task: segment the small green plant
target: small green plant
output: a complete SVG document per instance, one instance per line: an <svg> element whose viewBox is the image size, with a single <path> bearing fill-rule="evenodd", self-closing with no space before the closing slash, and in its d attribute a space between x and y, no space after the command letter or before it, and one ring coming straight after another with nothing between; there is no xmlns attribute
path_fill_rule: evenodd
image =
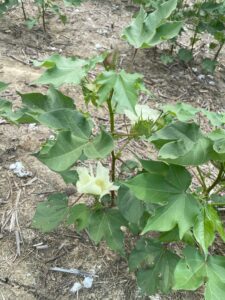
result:
<svg viewBox="0 0 225 300"><path fill-rule="evenodd" d="M143 48L150 48L155 46L163 42L173 38L177 36L183 24L182 21L170 21L168 20L172 13L176 8L177 4L177 0L170 0L158 6L159 7L149 14L141 5L140 11L129 26L125 28L123 34L123 38L127 40L135 49L133 61L138 49Z"/></svg>
<svg viewBox="0 0 225 300"><path fill-rule="evenodd" d="M77 189L77 198L72 204L65 193L51 194L47 200L39 203L33 221L33 226L44 232L55 230L60 224L75 225L76 231L86 230L93 241L98 243L104 240L111 249L118 252L128 261L129 269L137 275L137 282L143 293L150 295L157 293L168 293L174 290L195 290L202 286L206 287L204 294L206 300L225 299L225 257L217 254L214 244L216 238L225 242L225 234L219 208L224 207L225 175L225 131L222 127L225 123L225 114L199 109L186 104L167 105L156 111L145 105L138 104L139 95L145 90L142 80L142 75L115 69L115 62L106 64L106 54L87 60L72 57L66 58L55 54L38 65L48 68L35 84L51 84L46 95L39 93L20 94L23 104L22 108L14 112L9 101L0 100L0 115L13 123L39 123L52 129L56 138L47 140L35 156L52 170L60 174L66 182L74 184ZM72 99L55 88L64 84L80 84L87 109L82 111ZM133 140L143 140L153 146L145 149L147 160L134 153L134 159L127 161L125 152ZM93 117L88 112L89 105L94 105L97 112L104 111L104 123L94 127ZM207 117L213 129L209 132L204 132L197 123L200 117ZM94 78L89 76L89 71L96 67L96 63L106 67ZM125 115L124 131L119 130L116 125L118 120L122 121ZM88 206L84 201L77 203L88 195L92 201ZM127 233L127 248L123 243ZM157 152L158 160L151 159ZM137 240L134 247L131 239Z"/></svg>
<svg viewBox="0 0 225 300"><path fill-rule="evenodd" d="M46 12L48 11L52 12L58 16L61 21L65 24L67 20L67 16L63 14L61 9L57 1L57 3L53 0L35 0L34 3L37 6L38 10L38 14L34 17L28 17L25 6L24 1L14 0L4 0L0 5L0 16L6 13L10 10L19 5L20 5L22 10L24 19L26 24L29 29L31 29L36 25L37 25L41 19L41 21L45 32L47 31L46 24ZM80 4L82 0L63 0L63 4L66 6L71 5L78 5Z"/></svg>

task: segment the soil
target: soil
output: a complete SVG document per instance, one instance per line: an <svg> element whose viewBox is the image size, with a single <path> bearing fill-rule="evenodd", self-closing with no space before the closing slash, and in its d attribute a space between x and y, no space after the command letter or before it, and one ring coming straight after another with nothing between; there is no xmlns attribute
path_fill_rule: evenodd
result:
<svg viewBox="0 0 225 300"><path fill-rule="evenodd" d="M31 223L37 203L43 200L47 193L65 190L66 186L62 179L39 162L36 158L31 155L52 132L41 126L34 126L23 125L19 127L8 124L1 120L0 125L0 220L1 224L0 241L0 299L14 300L53 299L110 299L114 300L151 299L202 299L202 291L194 293L178 293L171 296L164 296L144 297L137 289L134 275L128 272L127 263L117 255L109 250L103 242L97 246L92 243L85 232L81 234L76 233L73 229L61 228L49 234L43 234L31 228ZM69 22L64 26L55 15L49 14L47 18L47 33L43 32L42 27L38 25L29 31L25 26L21 9L17 7L0 19L0 69L1 81L10 82L10 88L1 94L2 98L11 100L15 108L21 105L20 99L16 91L24 93L36 91L46 92L47 88L30 85L42 72L32 66L32 61L45 58L54 53L59 53L69 56L89 57L103 51L118 47L121 55L120 63L124 68L129 69L133 51L130 46L121 39L122 29L129 23L136 8L127 1L97 1L86 1L78 7L69 7L65 9ZM157 50L140 50L135 57L134 71L144 74L146 86L155 94L148 103L155 108L162 103L181 101L197 106L206 107L216 111L225 109L225 78L224 53L221 54L219 67L213 77L207 76L201 79L201 70L197 60L208 51L201 43L196 47L196 63L191 67L176 61L171 65L165 67L160 60L160 55L165 52L168 45L162 47ZM61 273L49 271L49 268L56 266L66 268L76 268L90 272L95 271L98 276L94 278L92 289L83 289L77 294L71 294L70 290L74 282L81 281L82 277ZM31 177L19 178L9 170L9 166L17 161L21 161L26 169L33 173ZM78 101L81 97L78 89L67 87L64 92ZM19 254L16 242L16 234L20 235L21 242ZM29 1L26 5L28 14L33 14L32 6ZM180 43L185 44L187 39L183 36ZM202 43L207 43L207 37ZM44 247L34 246L38 244Z"/></svg>

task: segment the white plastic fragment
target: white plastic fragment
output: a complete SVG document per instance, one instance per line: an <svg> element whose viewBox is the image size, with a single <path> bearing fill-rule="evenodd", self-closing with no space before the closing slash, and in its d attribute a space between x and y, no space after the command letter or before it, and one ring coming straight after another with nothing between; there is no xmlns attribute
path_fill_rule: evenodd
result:
<svg viewBox="0 0 225 300"><path fill-rule="evenodd" d="M30 123L28 126L28 130L35 131L33 130L37 130L37 124L35 123Z"/></svg>
<svg viewBox="0 0 225 300"><path fill-rule="evenodd" d="M92 287L93 281L93 277L85 277L82 283L83 283L83 287L88 289Z"/></svg>
<svg viewBox="0 0 225 300"><path fill-rule="evenodd" d="M88 272L81 270L70 268L72 269L68 269L57 267L52 267L48 270L54 271L67 273L76 275L80 275L86 277L98 277L98 275L96 275L93 273Z"/></svg>
<svg viewBox="0 0 225 300"><path fill-rule="evenodd" d="M76 293L82 288L82 284L78 282L75 282L70 290L71 293Z"/></svg>
<svg viewBox="0 0 225 300"><path fill-rule="evenodd" d="M102 45L97 43L96 45L95 43L95 48L98 50L102 48Z"/></svg>
<svg viewBox="0 0 225 300"><path fill-rule="evenodd" d="M29 177L33 175L32 174L31 172L26 170L22 163L23 162L18 161L14 163L9 166L9 169L16 175L21 178L25 177Z"/></svg>
<svg viewBox="0 0 225 300"><path fill-rule="evenodd" d="M199 74L197 78L200 80L204 80L205 79L205 75L203 74Z"/></svg>

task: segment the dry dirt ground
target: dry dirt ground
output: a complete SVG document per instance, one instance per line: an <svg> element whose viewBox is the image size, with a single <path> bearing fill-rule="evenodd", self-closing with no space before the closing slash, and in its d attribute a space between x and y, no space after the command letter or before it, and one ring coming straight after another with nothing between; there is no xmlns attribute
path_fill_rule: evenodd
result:
<svg viewBox="0 0 225 300"><path fill-rule="evenodd" d="M0 220L1 224L0 239L0 299L4 300L63 299L108 299L116 300L149 299L172 299L168 296L146 297L139 295L133 275L128 273L127 263L118 256L107 249L104 243L97 246L93 244L85 233L77 234L74 230L61 228L50 234L44 235L30 227L37 203L45 198L45 193L55 191L61 191L65 189L65 185L59 176L49 170L31 155L50 134L46 128L39 126L35 128L25 125L18 127L2 122L0 126ZM55 16L49 14L47 26L48 30L45 35L40 25L29 31L25 26L20 8L12 11L0 19L0 80L11 83L10 88L1 95L13 102L14 107L20 107L20 101L16 91L24 93L36 90L45 92L46 88L29 86L32 80L36 79L42 71L32 68L33 59L42 59L54 53L87 57L116 46L121 54L120 64L128 69L132 55L132 49L120 38L122 30L130 21L135 8L126 1L86 1L79 7L66 9L69 21L64 27ZM164 66L159 59L163 49L158 49L156 53L151 50L138 51L133 69L144 74L146 85L154 92L155 96L149 103L156 107L159 103L182 101L216 110L225 108L225 70L224 66L225 54L221 55L220 66L213 78L207 77L203 80L199 80L200 69L196 63L198 71L193 73L193 69L176 62L169 66ZM54 266L82 269L88 271L95 271L97 275L91 289L82 290L79 295L70 293L70 289L75 281L80 281L79 277L72 275L52 272L48 269ZM9 165L20 160L33 175L23 179L19 178L9 170ZM202 299L201 293L190 294L176 294L171 297L175 299ZM20 256L17 252L15 228L21 235ZM65 88L63 91L77 100L76 89ZM30 4L26 3L28 13L33 14ZM37 249L35 245L43 244L45 249ZM196 50L198 62L199 52L203 53L205 49ZM14 220L18 220L18 224L14 226ZM185 43L185 36L181 42Z"/></svg>

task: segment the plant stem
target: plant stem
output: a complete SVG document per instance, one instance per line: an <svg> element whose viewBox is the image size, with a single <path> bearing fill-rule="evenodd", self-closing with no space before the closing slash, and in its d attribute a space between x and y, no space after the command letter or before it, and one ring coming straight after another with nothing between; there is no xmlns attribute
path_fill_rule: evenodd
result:
<svg viewBox="0 0 225 300"><path fill-rule="evenodd" d="M136 55L138 51L138 48L135 48L134 53L132 59L132 65L133 65Z"/></svg>
<svg viewBox="0 0 225 300"><path fill-rule="evenodd" d="M225 41L221 43L219 48L216 53L214 57L214 60L217 60L220 53L225 43Z"/></svg>
<svg viewBox="0 0 225 300"><path fill-rule="evenodd" d="M42 6L42 21L44 32L46 32L46 28L45 15L45 5L43 1Z"/></svg>
<svg viewBox="0 0 225 300"><path fill-rule="evenodd" d="M133 171L125 161L123 161L120 157L116 158L123 164L127 166L127 168L131 171Z"/></svg>
<svg viewBox="0 0 225 300"><path fill-rule="evenodd" d="M74 202L69 205L69 207L73 207L83 196L84 194L83 193L79 196L78 196L77 200L76 198Z"/></svg>
<svg viewBox="0 0 225 300"><path fill-rule="evenodd" d="M172 44L170 50L170 55L173 55L174 48L174 44Z"/></svg>
<svg viewBox="0 0 225 300"><path fill-rule="evenodd" d="M114 112L113 110L111 101L112 97L113 91L112 91L110 96L108 100L107 101L108 108L110 120L110 129L112 136L114 135L115 127ZM113 183L115 180L115 172L116 162L116 158L114 150L111 153L111 179ZM115 192L113 191L111 191L112 202L112 206L114 204Z"/></svg>
<svg viewBox="0 0 225 300"><path fill-rule="evenodd" d="M198 22L195 28L194 35L192 39L191 46L191 52L193 52L194 45L195 45L198 33L198 30L200 22L200 14L201 8L203 4L203 1L199 6L198 10L196 15L198 19Z"/></svg>
<svg viewBox="0 0 225 300"><path fill-rule="evenodd" d="M23 1L21 1L21 5L23 13L24 19L26 22L27 18L26 13Z"/></svg>
<svg viewBox="0 0 225 300"><path fill-rule="evenodd" d="M203 188L204 192L208 191L207 190L207 188L205 182L204 177L201 170L199 166L196 167L196 168L200 177L200 180L199 180Z"/></svg>
<svg viewBox="0 0 225 300"><path fill-rule="evenodd" d="M128 138L127 140L120 149L115 155L115 158L118 159L120 158L121 154L124 149L129 143L131 141L132 137Z"/></svg>
<svg viewBox="0 0 225 300"><path fill-rule="evenodd" d="M198 28L199 24L197 25L196 26L193 38L192 37L191 48L191 52L193 52L194 45L196 42L198 32Z"/></svg>
<svg viewBox="0 0 225 300"><path fill-rule="evenodd" d="M138 49L139 48L135 48L134 50L134 54L133 54L130 66L129 70L130 69L131 72L133 70L133 66L134 62Z"/></svg>
<svg viewBox="0 0 225 300"><path fill-rule="evenodd" d="M218 174L216 179L215 180L211 185L211 186L208 187L206 191L208 195L212 189L219 183L220 183L221 180L223 176L224 171L224 167L221 163L221 167Z"/></svg>

